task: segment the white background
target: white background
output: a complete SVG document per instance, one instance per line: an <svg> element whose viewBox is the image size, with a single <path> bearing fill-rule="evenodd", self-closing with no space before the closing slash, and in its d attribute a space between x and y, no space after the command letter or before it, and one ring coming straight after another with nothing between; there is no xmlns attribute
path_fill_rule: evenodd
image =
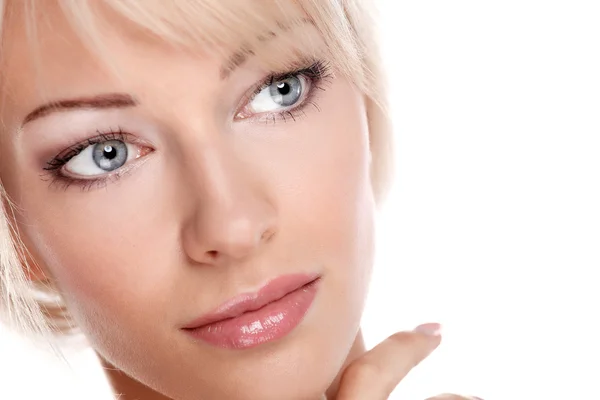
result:
<svg viewBox="0 0 600 400"><path fill-rule="evenodd" d="M471 0L404 1L383 0L386 56L391 75L390 89L397 129L397 181L380 221L380 247L372 291L364 319L366 337L370 347L397 330L436 320L445 326L443 345L398 388L393 399L420 399L445 391L471 393L487 399L600 399L600 329L598 275L600 264L600 15L598 1ZM0 399L100 399L103 393L88 372L89 352L72 357L78 377L4 332L0 336Z"/></svg>

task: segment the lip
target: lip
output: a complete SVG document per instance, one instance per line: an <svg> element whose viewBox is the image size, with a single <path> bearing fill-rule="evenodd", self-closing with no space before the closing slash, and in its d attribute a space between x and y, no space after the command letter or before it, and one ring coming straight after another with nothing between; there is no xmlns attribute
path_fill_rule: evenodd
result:
<svg viewBox="0 0 600 400"><path fill-rule="evenodd" d="M248 348L276 340L286 335L299 325L312 304L317 292L321 276L313 274L295 274L281 276L270 281L256 292L244 293L225 302L212 311L198 318L181 328L193 337L218 347L236 349Z"/></svg>

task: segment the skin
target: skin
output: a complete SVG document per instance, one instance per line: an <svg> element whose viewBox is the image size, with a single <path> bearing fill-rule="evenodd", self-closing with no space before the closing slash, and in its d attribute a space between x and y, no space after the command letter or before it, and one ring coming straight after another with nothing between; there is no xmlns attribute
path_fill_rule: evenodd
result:
<svg viewBox="0 0 600 400"><path fill-rule="evenodd" d="M370 179L367 118L362 93L334 70L328 82L313 100L319 106L306 108L304 116L268 124L259 118L235 119L248 91L270 73L251 58L225 80L219 78L223 60L205 52L189 56L165 45L131 36L106 36L105 40L120 74L119 78L87 51L53 8L44 12L53 27L40 23L42 70L36 71L20 24L6 26L2 87L5 95L1 116L4 123L0 149L0 178L19 209L16 222L22 238L43 275L54 279L75 321L106 366L108 378L122 399L164 400L229 399L319 399L325 392L329 398L347 399L364 398L365 390L380 389L369 398L384 398L403 375L438 344L440 338L416 333L413 342L394 339L391 343L402 351L403 366L381 365L394 371L384 383L373 385L363 379L372 366L385 361L393 347L366 358L359 325L372 268L374 203ZM275 277L293 273L321 273L320 290L307 316L295 330L283 339L243 351L221 349L189 338L180 327L241 292L254 291ZM89 187L59 184L44 175L48 160L70 145L117 127L144 142L126 174ZM23 124L27 114L49 100L85 98L114 92L136 98L136 107L54 112ZM313 35L306 26L287 34ZM296 52L278 54L293 61ZM317 47L326 45L316 37Z"/></svg>

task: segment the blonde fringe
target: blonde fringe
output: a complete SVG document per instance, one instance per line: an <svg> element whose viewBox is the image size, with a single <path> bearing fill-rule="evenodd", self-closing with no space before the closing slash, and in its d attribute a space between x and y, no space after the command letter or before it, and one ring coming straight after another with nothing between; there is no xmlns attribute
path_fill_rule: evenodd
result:
<svg viewBox="0 0 600 400"><path fill-rule="evenodd" d="M153 39L160 39L184 50L193 51L199 43L227 56L241 45L243 49L258 49L262 38L274 31L289 29L291 24L307 17L328 44L328 51L338 70L348 77L365 93L373 158L372 165L372 179L376 198L379 204L383 202L392 177L392 143L390 119L387 113L386 84L380 61L374 0L263 0L264 6L242 7L239 0L222 0L217 3L213 0L105 0L101 2L81 0L55 0L60 7L65 18L93 54L106 61L109 51L102 43L102 25L116 17L133 22L141 34ZM30 267L24 260L29 259L14 224L15 209L0 183L0 317L13 328L28 337L48 339L78 332L56 288L50 281L32 282L25 273ZM3 38L2 27L17 5L24 7L26 32L31 42L30 47L35 55L39 46L35 23L40 0L0 0L0 38ZM273 63L267 67L282 68L273 57L256 57ZM98 4L107 6L100 11Z"/></svg>
<svg viewBox="0 0 600 400"><path fill-rule="evenodd" d="M23 261L23 247L13 223L14 219L12 217L14 209L2 185L0 185L0 198L4 201L0 201L0 312L0 320L9 327L35 342L44 346L62 358L62 354L56 345L53 334L57 332L73 332L72 328L67 329L64 324L69 324L70 318L60 311L64 309L56 298L53 300L49 294L53 292L49 287L40 282L35 284L27 279L26 272L31 267Z"/></svg>

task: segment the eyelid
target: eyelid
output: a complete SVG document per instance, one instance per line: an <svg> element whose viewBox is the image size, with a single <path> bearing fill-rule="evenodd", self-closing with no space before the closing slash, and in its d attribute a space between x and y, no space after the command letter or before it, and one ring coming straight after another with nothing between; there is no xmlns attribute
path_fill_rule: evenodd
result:
<svg viewBox="0 0 600 400"><path fill-rule="evenodd" d="M61 167L60 172L65 178L69 178L81 180L85 180L101 178L111 174L117 173L120 171L130 168L132 163L136 160L143 157L147 154L142 147L133 143L123 141L123 142L127 148L127 158L122 166L109 171L103 171L98 167L100 173L94 174L83 174L73 171L74 166L71 164L79 162L79 163L86 162L79 159L83 156L92 156L92 154L85 154L93 152L96 145L86 147L78 154L73 157Z"/></svg>
<svg viewBox="0 0 600 400"><path fill-rule="evenodd" d="M97 135L85 139L67 147L62 150L47 163L51 165L53 161L59 161L65 163L70 159L74 157L87 147L102 142L114 140L118 140L132 144L137 145L154 148L153 145L126 131L119 127L116 129L110 129L106 131L96 130Z"/></svg>
<svg viewBox="0 0 600 400"><path fill-rule="evenodd" d="M98 135L86 139L68 147L46 162L46 166L42 168L49 174L53 175L55 180L61 180L75 182L80 181L105 179L109 176L119 173L124 167L115 170L107 173L90 177L73 176L72 174L62 171L71 160L79 155L91 146L104 142L111 141L120 141L135 146L139 147L138 154L135 158L128 162L131 163L138 159L143 158L154 151L154 147L146 141L141 139L134 135L120 129L109 132L103 132L97 131Z"/></svg>
<svg viewBox="0 0 600 400"><path fill-rule="evenodd" d="M155 146L133 134L120 129L103 132L97 131L98 135L86 139L66 148L53 158L46 162L45 173L41 175L41 179L50 181L50 187L60 186L64 190L73 185L79 187L83 190L88 190L97 187L103 187L112 182L135 170L148 160L148 155L155 151ZM84 176L74 175L68 172L63 171L64 167L71 160L89 147L102 142L116 140L139 147L136 156L121 167L103 174Z"/></svg>
<svg viewBox="0 0 600 400"><path fill-rule="evenodd" d="M281 80L284 80L290 77L295 76L319 62L318 60L312 59L302 59L291 65L287 71L277 72L272 72L259 81L260 82L252 87L254 88L251 92L251 98L257 94L263 89L269 86L274 82Z"/></svg>
<svg viewBox="0 0 600 400"><path fill-rule="evenodd" d="M303 102L307 101L309 97L313 96L313 90L318 89L325 90L321 87L319 87L315 84L319 81L327 80L333 77L329 63L325 61L314 59L308 59L304 58L295 63L291 71L271 73L256 84L251 87L242 98L239 104L235 109L234 120L250 120L254 117L236 118L254 97L263 90L275 82L299 75L304 75L310 86L308 93ZM281 113L289 113L289 110L279 111L278 112ZM278 113L276 110L274 113Z"/></svg>
<svg viewBox="0 0 600 400"><path fill-rule="evenodd" d="M256 100L258 95L274 83L271 83L258 91L246 104L242 110L237 114L239 120L252 119L253 116L257 116L274 113L286 113L299 107L310 97L312 92L314 89L314 82L310 79L300 74L296 74L300 81L305 87L300 97L295 105L290 106L283 109L270 111L261 112L257 112L251 115L245 115L244 110L251 105L250 104ZM280 79L274 79L273 82L279 81ZM287 77L282 79L288 79Z"/></svg>

